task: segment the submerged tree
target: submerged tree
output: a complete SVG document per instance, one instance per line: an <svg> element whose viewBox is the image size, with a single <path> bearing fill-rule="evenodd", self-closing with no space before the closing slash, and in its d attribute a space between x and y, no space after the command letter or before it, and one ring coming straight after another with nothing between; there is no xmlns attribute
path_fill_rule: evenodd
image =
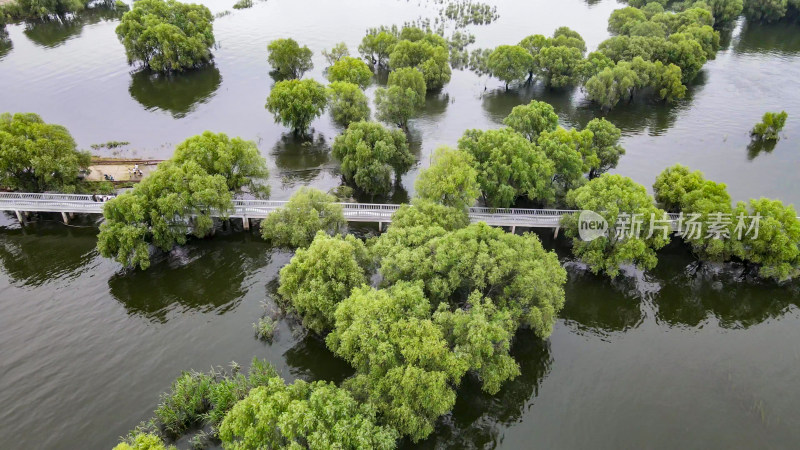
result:
<svg viewBox="0 0 800 450"><path fill-rule="evenodd" d="M762 140L771 140L775 141L780 138L779 133L783 128L788 117L788 114L784 111L779 112L781 113L769 112L765 113L760 123L756 124L750 133L753 139Z"/></svg>
<svg viewBox="0 0 800 450"><path fill-rule="evenodd" d="M333 352L348 361L357 371L356 376L344 384L360 398L376 406L388 423L404 435L410 435L415 442L431 433L436 419L451 409L455 401L455 393L452 387L463 375L467 368L450 350L442 332L431 319L431 307L424 295L420 283L399 283L385 290L377 290L366 286L354 290L351 296L340 303L336 310L334 331L328 335L326 342Z"/></svg>
<svg viewBox="0 0 800 450"><path fill-rule="evenodd" d="M308 383L300 379L287 386L281 378L276 377L269 380L265 386L256 387L242 400L235 405L220 426L220 437L225 448L236 449L277 448L329 448L356 449L360 448L391 449L396 446L397 432L390 427L378 425L376 409L368 404L360 403L346 390L324 381Z"/></svg>
<svg viewBox="0 0 800 450"><path fill-rule="evenodd" d="M734 232L732 243L734 255L746 262L757 264L760 276L778 281L786 281L800 276L800 222L797 218L797 213L793 206L784 206L781 201L762 198L757 200L750 200L748 204L739 201L733 212ZM750 219L740 224L739 221L743 216ZM741 227L741 238L736 227ZM758 217L756 229L755 217Z"/></svg>
<svg viewBox="0 0 800 450"><path fill-rule="evenodd" d="M397 36L387 30L379 29L371 29L363 39L358 48L359 52L373 67L378 66L385 66L394 47L398 40Z"/></svg>
<svg viewBox="0 0 800 450"><path fill-rule="evenodd" d="M273 114L275 120L290 128L296 133L304 133L315 118L321 115L327 105L328 97L324 86L313 80L297 80L293 79L277 82L267 98L266 109Z"/></svg>
<svg viewBox="0 0 800 450"><path fill-rule="evenodd" d="M341 163L342 173L347 180L355 183L357 187L367 193L374 195L382 195L388 193L392 187L392 173L397 177L408 171L414 162L414 157L409 151L405 134L399 130L389 130L378 123L372 122L356 122L351 124L343 134L337 136L333 144L333 154Z"/></svg>
<svg viewBox="0 0 800 450"><path fill-rule="evenodd" d="M3 187L31 192L41 192L54 189L65 191L73 190L78 178L80 171L88 167L91 158L89 153L76 150L76 144L67 129L59 125L45 123L39 115L32 113L19 113L15 114L3 113L0 117L0 183Z"/></svg>
<svg viewBox="0 0 800 450"><path fill-rule="evenodd" d="M471 154L475 161L483 198L488 207L510 207L518 197L526 197L530 200L545 203L555 198L551 182L555 170L553 162L534 144L529 141L522 135L509 128L497 130L467 130L458 143L458 148Z"/></svg>
<svg viewBox="0 0 800 450"><path fill-rule="evenodd" d="M311 50L306 46L301 47L293 38L273 40L268 46L268 62L281 77L297 79L302 78L303 74L313 67Z"/></svg>
<svg viewBox="0 0 800 450"><path fill-rule="evenodd" d="M212 214L224 218L232 207L232 196L224 176L218 174L210 175L197 162L191 161L182 164L169 162L161 163L156 171L144 179L131 190L107 202L103 211L105 222L101 225L98 237L98 250L103 257L112 257L125 266L147 269L150 264L150 245L169 252L176 245L185 245L189 231L197 237L203 237L213 229Z"/></svg>
<svg viewBox="0 0 800 450"><path fill-rule="evenodd" d="M504 119L503 123L526 137L532 142L536 142L540 133L547 131L555 131L558 125L558 117L553 108L549 103L532 100L529 104L516 106L512 110L510 114Z"/></svg>
<svg viewBox="0 0 800 450"><path fill-rule="evenodd" d="M355 84L364 89L369 84L373 74L366 63L357 58L344 56L328 68L327 77L330 82L346 82Z"/></svg>
<svg viewBox="0 0 800 450"><path fill-rule="evenodd" d="M339 302L350 296L351 290L368 282L365 267L369 266L369 257L367 249L362 242L352 235L331 237L320 230L308 248L298 250L290 263L280 270L280 285L278 292L287 303L288 308L299 316L307 329L319 334L324 334L332 329L334 321L334 313Z"/></svg>
<svg viewBox="0 0 800 450"><path fill-rule="evenodd" d="M643 269L652 269L657 263L656 251L669 243L669 223L663 210L657 208L646 189L629 178L618 175L605 174L568 193L567 202L576 209L592 211L602 217L608 225L606 234L591 240L583 240L579 235L579 223L577 215L566 216L564 220L567 236L572 238L573 254L587 265L593 273L604 273L612 278L617 276L622 265L631 264Z"/></svg>
<svg viewBox="0 0 800 450"><path fill-rule="evenodd" d="M504 82L506 90L511 82L524 80L534 63L533 58L529 52L524 48L520 46L501 45L494 50L489 56L487 63L488 68L492 75Z"/></svg>
<svg viewBox="0 0 800 450"><path fill-rule="evenodd" d="M141 0L134 3L133 8L122 16L120 23L116 29L116 33L126 50L128 62L132 64L138 61L156 72L183 71L200 65L210 60L212 56L210 49L214 42L213 25L213 16L206 6L195 4L186 4L173 0Z"/></svg>
<svg viewBox="0 0 800 450"><path fill-rule="evenodd" d="M347 46L344 42L340 42L332 47L330 51L324 50L323 49L322 53L328 63L329 66L331 66L343 58L350 56L350 53Z"/></svg>
<svg viewBox="0 0 800 450"><path fill-rule="evenodd" d="M336 198L319 190L308 187L303 187L294 193L286 205L266 217L261 223L260 227L262 237L273 245L297 248L308 246L319 231L332 235L339 233L346 225L342 206L336 203Z"/></svg>
<svg viewBox="0 0 800 450"><path fill-rule="evenodd" d="M480 194L480 186L477 180L478 173L473 159L470 154L460 150L456 150L446 147L439 147L433 156L430 167L420 172L415 184L416 193L419 198L430 200L443 205L463 210L473 205Z"/></svg>
<svg viewBox="0 0 800 450"><path fill-rule="evenodd" d="M346 126L354 122L369 120L370 116L369 100L365 94L358 85L346 82L332 82L328 88L329 106L332 117L338 123Z"/></svg>
<svg viewBox="0 0 800 450"><path fill-rule="evenodd" d="M434 90L439 89L449 82L451 77L451 70L449 62L449 51L446 42L438 42L432 38L428 40L424 39L416 41L402 40L395 44L389 57L389 66L394 70L407 67L417 68L423 74L427 90ZM430 40L436 42L432 44Z"/></svg>
<svg viewBox="0 0 800 450"><path fill-rule="evenodd" d="M260 153L255 143L251 141L246 141L238 137L230 138L225 134L207 131L202 134L187 139L176 147L172 160L176 164L183 164L191 161L196 163L209 174L220 174L226 179L228 190L235 194L240 192L246 187L248 192L260 198L265 198L269 196L270 188L265 182L269 175L266 161Z"/></svg>
<svg viewBox="0 0 800 450"><path fill-rule="evenodd" d="M426 84L422 73L416 68L410 67L393 70L389 75L387 88L379 88L375 94L375 101L379 120L389 123L396 124L403 129L407 129L408 120L412 117L423 107L425 102Z"/></svg>

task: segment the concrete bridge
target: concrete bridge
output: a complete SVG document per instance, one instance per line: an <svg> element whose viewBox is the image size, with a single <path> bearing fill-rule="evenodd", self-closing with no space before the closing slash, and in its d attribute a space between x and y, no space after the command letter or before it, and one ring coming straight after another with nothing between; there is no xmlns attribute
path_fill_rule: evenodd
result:
<svg viewBox="0 0 800 450"><path fill-rule="evenodd" d="M20 222L24 223L26 214L30 212L39 212L60 213L66 223L75 214L102 214L104 203L91 195L20 193L0 193L0 211L14 211ZM576 211L572 210L503 208L474 207L469 209L469 217L472 222L485 222L490 225L511 227L542 228L558 229L562 216ZM378 223L380 227L391 222L391 217L400 206L395 204L339 203L343 208L345 218L351 222L369 222ZM234 207L227 217L242 218L245 229L249 229L250 219L262 219L272 212L286 205L287 201L253 200L233 200Z"/></svg>

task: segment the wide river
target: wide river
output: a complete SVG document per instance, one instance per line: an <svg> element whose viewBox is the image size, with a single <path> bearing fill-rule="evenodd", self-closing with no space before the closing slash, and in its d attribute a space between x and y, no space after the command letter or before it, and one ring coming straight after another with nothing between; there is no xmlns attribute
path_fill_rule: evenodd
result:
<svg viewBox="0 0 800 450"><path fill-rule="evenodd" d="M736 267L700 266L682 246L674 244L660 252L659 266L649 273L630 272L615 281L593 276L571 260L564 242L542 233L545 245L558 251L570 275L566 288L567 302L551 338L544 342L522 332L512 348L523 374L494 397L481 394L476 380L464 380L454 412L440 421L435 434L417 448L797 448L800 441L800 287L747 280ZM351 374L348 365L332 356L321 340L305 336L284 320L272 345L255 340L251 325L271 303L279 271L292 254L268 248L256 235L230 229L159 258L147 272L128 271L96 254L96 223L86 217L66 226L54 217L22 228L11 216L0 217L0 449L109 448L140 421L150 417L160 394L181 371L250 361L254 356L272 361L288 381L296 378L340 381ZM354 54L366 28L437 16L437 3L423 0L267 0L215 20L214 66L174 78L156 78L129 67L114 31L118 22L110 12L94 10L67 24L9 25L7 39L0 41L0 112L37 112L47 121L67 126L82 148L112 140L131 142L124 150L99 150L102 155L166 158L184 138L209 129L255 140L270 163L274 199L287 199L300 184L328 189L341 183L337 164L330 154L330 142L341 130L325 115L313 123L313 141L299 141L274 122L263 106L271 85L265 47L273 39L290 36L313 49L315 69L305 76L324 80L322 50L344 40ZM723 33L723 49L708 63L684 101L670 107L640 99L605 116L623 130L626 153L615 171L649 186L661 169L678 162L703 171L711 179L727 183L734 200L765 196L800 205L800 91L800 31L793 25L755 26L741 22ZM564 126L581 126L601 113L578 90L553 93L539 86L504 90L499 81L454 69L452 80L439 94L429 97L424 113L410 123L412 146L419 160L390 201L413 197L413 181L437 145L454 145L465 129L498 127L511 108L535 98L552 102ZM478 38L471 48L513 43L532 33L548 34L566 24L583 35L590 50L607 37L606 21L616 1L549 0L495 1L500 18L490 25L466 28ZM765 111L785 109L790 115L782 140L770 152L748 150L748 131ZM231 8L233 0L206 0L214 14ZM376 234L376 227L361 227L358 234Z"/></svg>

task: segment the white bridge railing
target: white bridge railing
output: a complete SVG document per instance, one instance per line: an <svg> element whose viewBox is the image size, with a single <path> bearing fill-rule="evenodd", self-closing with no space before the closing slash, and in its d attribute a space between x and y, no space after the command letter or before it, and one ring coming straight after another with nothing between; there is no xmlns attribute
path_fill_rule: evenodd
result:
<svg viewBox="0 0 800 450"><path fill-rule="evenodd" d="M0 193L0 211L69 213L102 214L105 196L61 194L14 193ZM470 219L474 222L483 221L491 225L504 226L543 227L554 228L558 227L562 216L576 211L570 210L497 208L474 207L469 210ZM393 214L399 209L401 205L391 204L341 203L347 221L389 223ZM263 219L269 214L286 205L287 201L253 200L233 200L234 209L228 213L229 217L248 219Z"/></svg>
<svg viewBox="0 0 800 450"><path fill-rule="evenodd" d="M61 194L16 193L0 193L0 211L10 211L21 212L40 212L102 214L105 196ZM542 209L502 208L472 207L468 210L471 222L481 221L497 226L558 228L562 217L580 211L576 210ZM401 205L393 204L341 203L347 221L389 223L394 213ZM262 219L274 211L286 205L287 201L253 200L233 200L234 209L227 216L245 219ZM669 214L671 220L677 221L679 214Z"/></svg>

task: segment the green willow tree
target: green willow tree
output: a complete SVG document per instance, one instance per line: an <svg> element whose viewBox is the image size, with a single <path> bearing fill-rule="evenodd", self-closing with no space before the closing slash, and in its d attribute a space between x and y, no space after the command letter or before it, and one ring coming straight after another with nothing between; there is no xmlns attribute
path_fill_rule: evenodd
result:
<svg viewBox="0 0 800 450"><path fill-rule="evenodd" d="M220 427L220 437L225 449L289 448L392 449L396 446L397 432L390 427L377 425L377 412L371 405L358 402L347 390L336 387L333 383L319 381L308 383L300 379L287 386L280 377L274 377L266 385L252 389L247 397L237 403L225 418Z"/></svg>
<svg viewBox="0 0 800 450"><path fill-rule="evenodd" d="M503 123L526 137L532 142L536 142L540 133L547 131L555 131L558 125L558 117L553 108L549 103L533 100L529 104L515 106L509 115L504 119Z"/></svg>
<svg viewBox="0 0 800 450"><path fill-rule="evenodd" d="M195 4L186 4L173 0L140 0L135 2L132 9L123 15L115 32L125 48L129 64L140 62L151 69L158 72L182 71L196 67L209 61L212 57L210 49L215 42L212 23L214 17L206 6Z"/></svg>
<svg viewBox="0 0 800 450"><path fill-rule="evenodd" d="M415 188L418 197L444 205L463 210L473 205L480 194L480 186L477 180L478 173L471 155L465 152L445 147L439 147L436 151L431 161L430 167L420 172L415 184Z"/></svg>
<svg viewBox="0 0 800 450"><path fill-rule="evenodd" d="M408 171L414 163L414 158L409 150L405 134L400 130L388 130L379 123L371 122L355 122L350 125L345 132L335 138L333 145L333 156L341 162L342 172L346 180L353 182L361 190L372 195L382 195L388 193L392 187L392 175L398 177Z"/></svg>
<svg viewBox="0 0 800 450"><path fill-rule="evenodd" d="M347 127L350 123L369 120L371 112L368 98L358 85L346 82L333 82L328 87L328 102L330 111L334 121Z"/></svg>
<svg viewBox="0 0 800 450"><path fill-rule="evenodd" d="M406 130L408 126L408 121L425 105L426 86L424 76L417 68L409 67L394 70L389 75L387 88L377 88L375 95L375 100L378 119L384 122L395 124Z"/></svg>
<svg viewBox="0 0 800 450"><path fill-rule="evenodd" d="M327 70L327 77L330 82L346 82L355 84L363 89L368 86L372 78L373 73L367 65L360 59L348 56L344 56L330 66Z"/></svg>
<svg viewBox="0 0 800 450"><path fill-rule="evenodd" d="M146 269L150 266L150 244L163 251L170 251L175 245L184 245L190 232L198 237L203 237L213 229L212 213L216 211L223 219L232 206L232 193L228 190L227 181L223 175L210 175L198 163L191 161L180 165L168 161L160 164L156 171L144 179L131 190L107 202L103 211L105 222L101 225L98 237L98 250L103 257L112 257L125 266Z"/></svg>
<svg viewBox="0 0 800 450"><path fill-rule="evenodd" d="M554 198L554 190L551 181L555 173L555 166L545 153L523 136L509 128L496 130L467 130L458 143L458 148L472 155L478 171L478 181L481 187L482 196L487 206L496 207L510 207L518 197L526 197L530 200L545 204Z"/></svg>
<svg viewBox="0 0 800 450"><path fill-rule="evenodd" d="M296 248L307 247L313 240L316 234L320 231L333 235L340 233L345 227L347 223L343 213L343 207L336 203L336 198L319 190L308 187L303 187L294 193L286 205L266 217L261 223L260 227L262 237L273 245Z"/></svg>
<svg viewBox="0 0 800 450"><path fill-rule="evenodd" d="M326 89L323 85L313 80L299 80L293 79L277 82L271 91L266 103L266 109L274 115L274 120L292 129L296 135L305 133L313 120L321 115L327 106L328 98Z"/></svg>
<svg viewBox="0 0 800 450"><path fill-rule="evenodd" d="M771 278L777 281L785 281L797 278L800 274L800 222L797 218L797 213L793 206L784 206L781 201L763 198L756 200L751 200L747 203L739 202L734 209L733 216L734 225L738 225L739 216L750 217L759 216L757 235L752 232L739 238L737 233L732 241L734 255L748 263L757 265L759 276L766 278Z"/></svg>
<svg viewBox="0 0 800 450"><path fill-rule="evenodd" d="M618 175L605 174L570 192L567 196L568 204L576 209L592 211L606 219L609 228L606 235L587 241L580 239L578 230L579 224L577 215L565 216L563 223L567 236L572 239L572 251L576 258L587 264L590 270L596 274L601 272L612 278L618 276L621 266L629 263L641 269L651 269L657 265L656 251L669 243L669 223L665 219L665 212L654 205L653 198L648 194L646 189L629 178ZM651 223L654 233L650 235Z"/></svg>
<svg viewBox="0 0 800 450"><path fill-rule="evenodd" d="M732 201L725 184L705 180L700 171L690 172L687 167L677 164L664 170L657 178L653 187L656 201L670 211L684 213L684 218L679 223L678 236L691 246L692 250L702 261L725 261L731 258L732 248L730 238L734 233L735 224L731 218L732 212ZM693 223L702 223L707 229L695 231ZM719 234L709 233L709 228L714 222ZM725 226L723 218L727 218L729 223Z"/></svg>
<svg viewBox="0 0 800 450"><path fill-rule="evenodd" d="M298 250L288 265L280 270L280 286L277 293L287 302L289 310L295 312L302 320L304 327L318 334L323 335L332 329L336 307L341 301L348 297L353 289L368 282L366 268L370 263L369 253L363 242L351 235L344 237L337 236L331 237L320 230L308 248Z"/></svg>
<svg viewBox="0 0 800 450"><path fill-rule="evenodd" d="M190 138L177 146L174 158L158 165L157 170L145 178L131 190L107 202L103 209L104 220L98 238L98 250L103 257L112 257L125 266L146 269L150 266L150 246L168 252L178 245L185 244L189 233L202 238L214 229L214 216L224 219L233 207L233 197L247 187L250 192L266 195L268 191L263 184L268 174L265 160L260 155L254 143L235 138L230 139L224 134L205 133Z"/></svg>
<svg viewBox="0 0 800 450"><path fill-rule="evenodd" d="M776 141L780 138L779 133L784 128L788 115L785 111L781 111L780 113L770 112L765 113L762 118L762 121L755 125L750 134L753 139L759 140Z"/></svg>
<svg viewBox="0 0 800 450"><path fill-rule="evenodd" d="M505 83L506 91L512 82L524 80L534 63L533 58L529 52L524 48L520 46L502 45L494 50L489 56L487 63L488 69L492 75Z"/></svg>
<svg viewBox="0 0 800 450"><path fill-rule="evenodd" d="M358 48L359 52L372 67L386 67L389 57L394 47L398 40L398 36L386 29L373 28L368 31Z"/></svg>
<svg viewBox="0 0 800 450"><path fill-rule="evenodd" d="M327 345L337 355L348 361L356 370L356 375L344 384L359 398L376 407L388 423L403 435L409 435L415 442L432 433L435 419L452 409L455 402L454 385L460 380L467 368L450 350L441 330L431 319L431 305L425 297L420 283L401 283L380 291L366 286L354 290L351 296L340 303L336 310L334 330L326 338Z"/></svg>
<svg viewBox="0 0 800 450"><path fill-rule="evenodd" d="M301 79L304 73L313 68L312 57L312 51L306 46L301 47L293 38L273 40L268 46L268 61L278 75L283 78L292 79Z"/></svg>
<svg viewBox="0 0 800 450"><path fill-rule="evenodd" d="M415 67L423 74L427 90L436 90L441 88L451 80L451 70L449 62L449 48L443 39L439 40L434 38L435 35L427 34L425 38L417 41L401 40L393 46L389 59L389 66L394 70L407 67Z"/></svg>
<svg viewBox="0 0 800 450"><path fill-rule="evenodd" d="M78 151L75 142L67 129L59 125L45 123L39 115L32 113L19 113L15 114L3 113L0 117L0 184L6 188L31 192L43 192L48 190L73 191L80 172L89 166L91 157L89 153Z"/></svg>
<svg viewBox="0 0 800 450"><path fill-rule="evenodd" d="M270 191L269 185L265 184L269 174L266 161L261 155L255 143L251 141L246 141L238 137L230 138L225 134L206 131L201 134L187 139L177 146L171 160L176 164L184 164L191 161L199 164L201 168L210 174L220 174L226 179L228 190L238 195L245 189L251 194L259 198L268 198Z"/></svg>

